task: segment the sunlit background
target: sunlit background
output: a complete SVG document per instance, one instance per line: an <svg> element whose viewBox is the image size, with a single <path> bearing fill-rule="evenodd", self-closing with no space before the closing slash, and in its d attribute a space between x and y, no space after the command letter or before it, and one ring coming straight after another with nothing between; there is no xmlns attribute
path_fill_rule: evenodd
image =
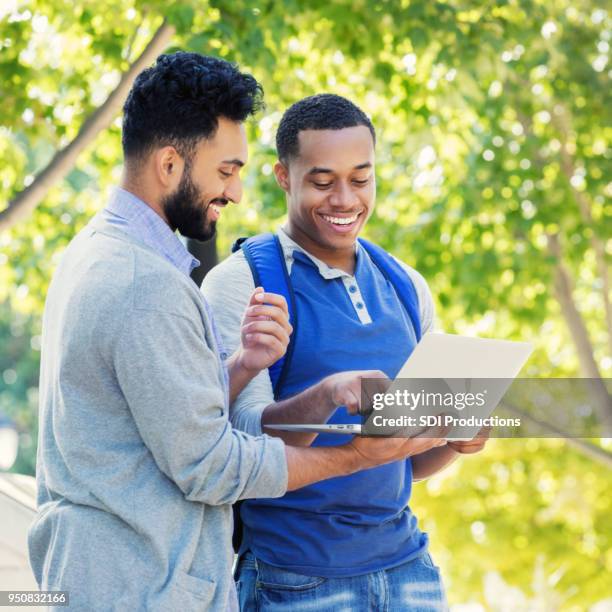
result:
<svg viewBox="0 0 612 612"><path fill-rule="evenodd" d="M49 280L68 241L104 203L121 172L120 116L117 112L93 138L85 139L75 164L48 186L34 212L2 226L2 212L77 135L82 125L107 99L166 19L175 29L168 48L191 50L235 60L264 84L267 108L249 127L250 151L243 203L224 211L217 242L219 257L225 257L234 238L274 228L285 218L284 197L273 181L274 134L284 108L303 96L328 91L352 98L371 116L378 133L377 158L378 204L366 234L418 270L428 279L436 302L439 326L447 332L532 341L537 347L523 374L536 377L588 376L595 379L612 376L612 313L609 275L612 250L610 45L612 19L603 2L530 0L464 2L331 0L304 2L187 1L171 4L157 0L37 1L4 0L0 12L0 468L34 475L37 431L37 389L42 309ZM599 438L588 441L593 454L556 439L491 441L482 456L467 457L427 482L416 484L412 508L431 537L431 549L444 574L453 611L511 610L612 610L612 443ZM11 444L20 441L16 460ZM595 411L604 419L605 405Z"/></svg>

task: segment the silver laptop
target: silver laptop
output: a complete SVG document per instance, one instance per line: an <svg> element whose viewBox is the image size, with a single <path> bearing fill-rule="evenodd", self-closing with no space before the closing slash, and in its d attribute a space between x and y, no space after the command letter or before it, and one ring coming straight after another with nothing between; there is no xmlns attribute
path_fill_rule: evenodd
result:
<svg viewBox="0 0 612 612"><path fill-rule="evenodd" d="M533 349L532 343L469 337L438 333L429 333L424 336L402 367L397 377L390 387L389 391L404 384L407 379L443 379L448 382L448 387L457 393L456 385L466 385L474 392L474 385L470 383L479 379L498 379L494 393L489 393L486 405L477 412L479 417L488 417L498 405L513 379L517 376ZM266 424L266 428L292 432L360 435L362 431L362 424L305 424ZM459 430L451 430L447 437L457 439L469 439L477 434L478 428L474 430L463 428Z"/></svg>

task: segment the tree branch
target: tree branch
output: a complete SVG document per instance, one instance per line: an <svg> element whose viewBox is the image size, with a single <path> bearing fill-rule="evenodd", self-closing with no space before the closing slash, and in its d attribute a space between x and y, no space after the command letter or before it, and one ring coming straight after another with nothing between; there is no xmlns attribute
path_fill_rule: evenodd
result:
<svg viewBox="0 0 612 612"><path fill-rule="evenodd" d="M557 105L564 109L562 115L552 112L553 121L561 136L561 146L560 150L561 168L567 180L585 225L593 230L590 242L595 254L598 272L602 281L602 294L606 316L609 354L612 355L612 304L610 300L610 284L604 244L597 234L592 217L590 204L584 192L580 191L570 182L576 171L575 161L568 147L569 135L567 112L562 105Z"/></svg>
<svg viewBox="0 0 612 612"><path fill-rule="evenodd" d="M503 400L501 407L518 416L531 422L551 434L551 437L563 438L566 443L585 455L601 463L607 467L612 468L612 454L600 447L583 439L575 438L571 437L567 432L554 426L549 423L542 421L516 406Z"/></svg>
<svg viewBox="0 0 612 612"><path fill-rule="evenodd" d="M548 246L550 254L557 260L555 267L554 290L577 351L581 368L584 376L588 379L595 399L597 412L602 423L607 427L612 427L612 401L600 373L594 357L594 353L585 324L574 302L571 275L562 261L562 253L558 235L547 234Z"/></svg>
<svg viewBox="0 0 612 612"><path fill-rule="evenodd" d="M560 305L562 315L565 321L577 351L580 367L584 376L588 379L595 401L595 407L602 424L606 427L612 427L612 401L605 385L594 357L594 349L591 343L585 323L573 299L573 286L571 274L563 263L562 256L562 250L558 234L547 234L549 252L556 260L554 271L554 293ZM533 135L531 118L519 112L518 116L525 134ZM534 164L541 172L545 163L537 154Z"/></svg>
<svg viewBox="0 0 612 612"><path fill-rule="evenodd" d="M85 121L76 137L64 148L58 151L49 163L37 176L34 181L11 201L6 209L0 211L0 233L28 217L47 194L51 187L66 176L74 166L79 155L94 139L101 131L108 127L123 104L137 75L153 61L167 46L176 29L164 21L140 56L123 75L118 85L103 104Z"/></svg>

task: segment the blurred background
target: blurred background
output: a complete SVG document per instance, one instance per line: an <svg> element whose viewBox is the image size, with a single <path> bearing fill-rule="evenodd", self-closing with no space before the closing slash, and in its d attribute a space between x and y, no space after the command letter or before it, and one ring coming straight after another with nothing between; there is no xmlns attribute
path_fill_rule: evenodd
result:
<svg viewBox="0 0 612 612"><path fill-rule="evenodd" d="M236 61L264 85L267 109L249 124L250 150L243 202L224 211L215 245L190 245L208 264L227 255L234 238L275 228L285 217L284 198L272 175L275 130L284 109L302 97L319 92L339 93L355 101L371 116L377 131L377 207L365 234L424 274L435 298L440 328L448 332L532 341L537 347L522 375L532 377L588 377L601 383L612 376L612 321L610 263L612 254L610 45L612 17L604 2L577 0L510 0L493 2L392 0L370 3L362 0L260 1L223 0L171 2L154 0L2 0L0 10L0 470L33 476L36 462L37 392L42 311L48 283L66 244L104 203L121 172L120 107L135 74L166 50L190 50ZM484 454L463 459L441 474L416 486L411 506L430 535L432 552L442 568L454 612L554 610L612 611L612 443L608 439L491 440ZM603 423L612 419L609 396L601 395L594 412ZM0 517L7 512L0 494Z"/></svg>

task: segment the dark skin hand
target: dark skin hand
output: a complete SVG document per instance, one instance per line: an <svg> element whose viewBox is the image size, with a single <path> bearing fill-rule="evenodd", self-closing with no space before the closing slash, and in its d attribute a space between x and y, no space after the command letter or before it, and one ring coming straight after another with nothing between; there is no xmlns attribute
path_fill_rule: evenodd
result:
<svg viewBox="0 0 612 612"><path fill-rule="evenodd" d="M465 454L473 454L483 450L490 436L491 427L483 427L478 433L474 439L467 441L448 441L447 445L458 453Z"/></svg>

